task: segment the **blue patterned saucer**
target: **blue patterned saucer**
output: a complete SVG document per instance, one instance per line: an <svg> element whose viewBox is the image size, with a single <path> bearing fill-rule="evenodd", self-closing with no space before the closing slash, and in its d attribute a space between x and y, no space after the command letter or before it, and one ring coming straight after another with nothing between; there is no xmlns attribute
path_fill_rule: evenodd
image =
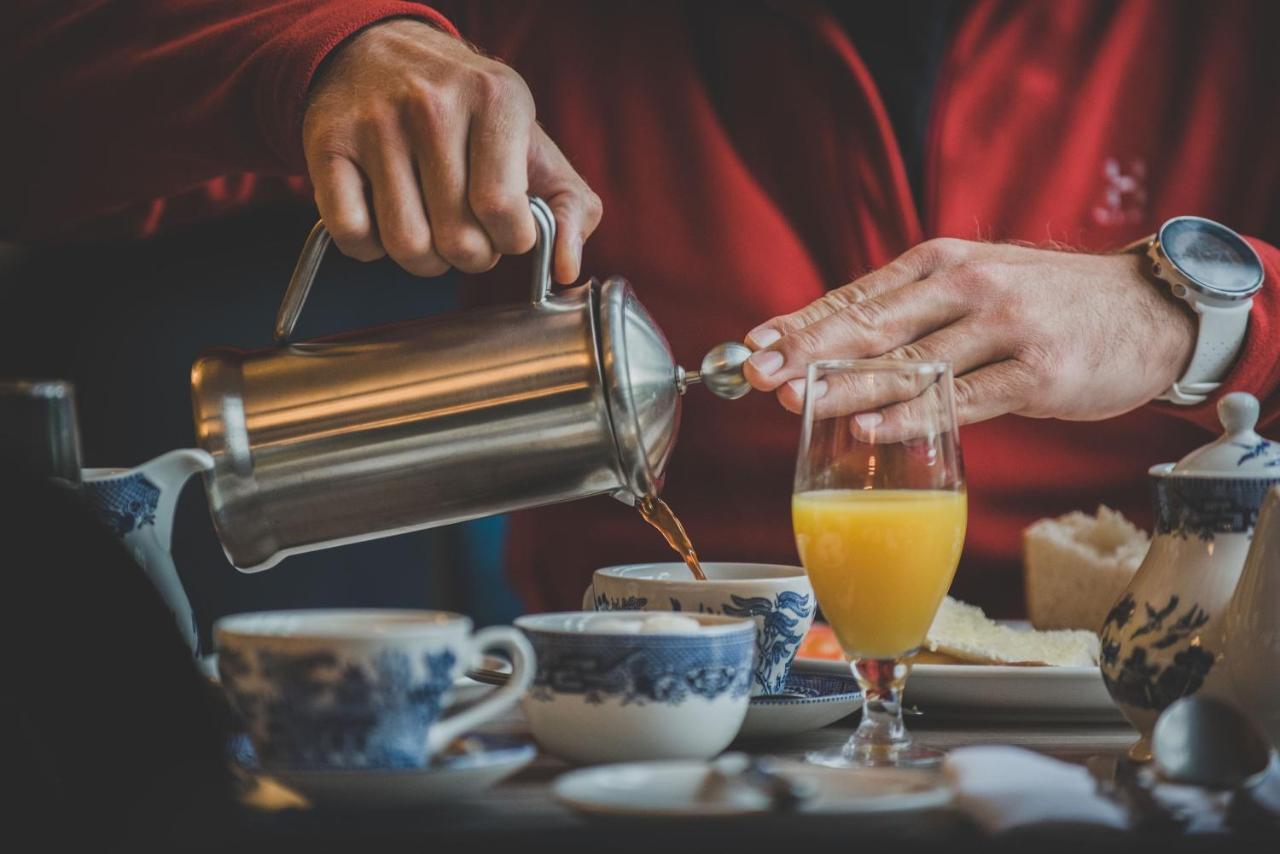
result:
<svg viewBox="0 0 1280 854"><path fill-rule="evenodd" d="M788 676L783 694L752 697L738 738L752 740L781 737L806 732L829 725L853 713L861 707L862 697L856 681L851 675L819 674L792 671Z"/></svg>
<svg viewBox="0 0 1280 854"><path fill-rule="evenodd" d="M234 737L228 747L232 759L248 771L269 777L302 795L313 805L370 808L403 808L464 798L486 790L529 764L537 754L536 746L526 738L485 734L473 734L460 739L426 768L383 769L344 769L324 770L277 768L261 768L247 736Z"/></svg>

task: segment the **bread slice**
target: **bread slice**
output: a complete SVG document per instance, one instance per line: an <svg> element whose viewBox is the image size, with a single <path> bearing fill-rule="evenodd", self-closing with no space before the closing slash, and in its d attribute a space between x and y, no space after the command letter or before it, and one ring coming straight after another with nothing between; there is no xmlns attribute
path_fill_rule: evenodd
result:
<svg viewBox="0 0 1280 854"><path fill-rule="evenodd" d="M1039 631L1028 629L1018 629L989 620L980 608L960 602L948 596L944 600L928 633L924 652L946 655L965 663L1068 666L1097 666L1100 645L1098 636L1094 632L1075 630Z"/></svg>
<svg viewBox="0 0 1280 854"><path fill-rule="evenodd" d="M1076 511L1054 519L1042 519L1026 529L1023 536L1024 570L1027 609L1030 621L1036 629L1083 629L1098 632L1106 615L1126 587L1142 561L1149 547L1148 535L1134 526L1119 513L1100 505L1095 517Z"/></svg>

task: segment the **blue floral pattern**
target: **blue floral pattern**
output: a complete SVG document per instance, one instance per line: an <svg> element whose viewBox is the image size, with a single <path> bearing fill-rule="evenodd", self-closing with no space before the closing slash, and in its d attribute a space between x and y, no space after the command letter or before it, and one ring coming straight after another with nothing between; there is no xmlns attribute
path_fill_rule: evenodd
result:
<svg viewBox="0 0 1280 854"><path fill-rule="evenodd" d="M1101 670L1108 692L1119 702L1141 709L1162 710L1178 699L1198 691L1214 665L1216 654L1189 638L1209 621L1209 615L1195 602L1179 614L1180 597L1174 593L1162 607L1144 603L1144 615L1135 623L1137 604L1131 594L1126 593L1108 614L1102 632ZM1121 662L1122 635L1132 624L1130 653ZM1154 660L1164 650L1182 646L1165 666ZM1135 642L1140 638L1147 638L1141 643Z"/></svg>
<svg viewBox="0 0 1280 854"><path fill-rule="evenodd" d="M1156 514L1155 534L1171 534L1183 538L1195 537L1204 541L1212 541L1218 534L1249 533L1255 525L1262 502L1270 488L1280 483L1280 478L1256 478L1248 479L1181 477L1173 475L1153 479Z"/></svg>
<svg viewBox="0 0 1280 854"><path fill-rule="evenodd" d="M750 597L730 596L734 604L723 607L727 616L752 617L757 619L758 666L755 676L756 682L765 693L775 693L784 689L790 666L814 613L813 596L784 590L771 601L765 597Z"/></svg>
<svg viewBox="0 0 1280 854"><path fill-rule="evenodd" d="M647 598L633 595L617 598L610 598L604 594L598 594L595 598L595 610L600 611L629 611L644 610L648 602Z"/></svg>
<svg viewBox="0 0 1280 854"><path fill-rule="evenodd" d="M537 672L528 696L535 701L549 701L557 694L579 695L594 705L611 699L626 704L660 703L674 706L694 697L713 700L726 694L737 699L749 693L755 653L752 632L739 632L713 637L665 636L657 635L584 638L580 636L524 630L536 652Z"/></svg>
<svg viewBox="0 0 1280 854"><path fill-rule="evenodd" d="M757 657L753 681L761 693L777 693L784 690L791 663L816 610L813 596L792 591L782 591L772 598L730 595L730 601L718 609L699 601L695 607L686 608L676 597L668 597L670 611L754 618L757 624ZM595 597L596 609L602 611L647 610L648 600L643 597L629 596L611 599L602 593Z"/></svg>
<svg viewBox="0 0 1280 854"><path fill-rule="evenodd" d="M367 660L342 661L330 652L286 653L261 649L255 656L226 646L218 650L221 679L254 741L258 757L265 766L300 768L412 768L426 765L426 732L442 711L444 700L452 685L457 658L451 648L423 654L421 677L415 677L413 663L404 651L386 649ZM250 687L255 674L274 687L270 692L259 692Z"/></svg>
<svg viewBox="0 0 1280 854"><path fill-rule="evenodd" d="M84 482L83 486L85 495L104 522L118 536L122 536L142 527L154 525L161 489L140 473L125 476Z"/></svg>

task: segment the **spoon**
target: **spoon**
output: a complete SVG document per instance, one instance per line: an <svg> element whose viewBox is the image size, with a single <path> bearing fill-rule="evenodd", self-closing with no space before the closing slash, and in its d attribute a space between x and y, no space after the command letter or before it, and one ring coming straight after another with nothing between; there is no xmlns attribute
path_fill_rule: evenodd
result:
<svg viewBox="0 0 1280 854"><path fill-rule="evenodd" d="M1155 765L1161 777L1171 782L1189 784L1208 789L1235 790L1255 781L1268 767L1271 751L1269 742L1252 720L1229 704L1213 698L1193 696L1177 700L1160 715L1153 732L1152 741Z"/></svg>
<svg viewBox="0 0 1280 854"><path fill-rule="evenodd" d="M771 809L782 812L793 810L814 797L817 788L813 781L795 778L779 772L775 761L766 757L752 756L742 753L725 753L711 763L712 775L704 789L703 796L714 799L711 793L718 793L725 784L735 780L750 786L768 797Z"/></svg>
<svg viewBox="0 0 1280 854"><path fill-rule="evenodd" d="M1232 791L1225 820L1234 826L1277 828L1280 824L1280 775L1269 773L1273 760L1273 752L1268 740L1253 720L1225 702L1211 698L1189 697L1176 701L1158 719L1152 738L1155 765L1160 775L1171 782L1189 784L1213 790Z"/></svg>

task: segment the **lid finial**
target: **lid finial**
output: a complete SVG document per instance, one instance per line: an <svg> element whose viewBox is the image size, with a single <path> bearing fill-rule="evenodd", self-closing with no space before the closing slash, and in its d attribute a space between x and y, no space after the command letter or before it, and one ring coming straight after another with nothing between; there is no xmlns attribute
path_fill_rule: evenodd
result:
<svg viewBox="0 0 1280 854"><path fill-rule="evenodd" d="M1223 397L1217 404L1217 410L1220 421L1228 435L1233 435L1244 432L1253 432L1260 413L1259 401L1252 395L1244 392L1233 392Z"/></svg>

